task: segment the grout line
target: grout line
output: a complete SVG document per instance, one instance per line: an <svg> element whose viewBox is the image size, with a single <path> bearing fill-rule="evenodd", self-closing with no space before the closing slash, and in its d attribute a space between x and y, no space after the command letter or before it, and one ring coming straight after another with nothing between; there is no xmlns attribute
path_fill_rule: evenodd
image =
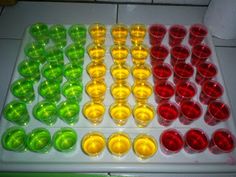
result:
<svg viewBox="0 0 236 177"><path fill-rule="evenodd" d="M116 24L117 24L119 20L118 21L119 15L119 4L117 4L116 13Z"/></svg>
<svg viewBox="0 0 236 177"><path fill-rule="evenodd" d="M236 48L236 46L231 46L219 45L215 45L215 47L230 48Z"/></svg>
<svg viewBox="0 0 236 177"><path fill-rule="evenodd" d="M1 16L5 8L5 6L3 6L0 12L0 16Z"/></svg>
<svg viewBox="0 0 236 177"><path fill-rule="evenodd" d="M10 38L4 37L0 37L0 40L23 40L20 38Z"/></svg>

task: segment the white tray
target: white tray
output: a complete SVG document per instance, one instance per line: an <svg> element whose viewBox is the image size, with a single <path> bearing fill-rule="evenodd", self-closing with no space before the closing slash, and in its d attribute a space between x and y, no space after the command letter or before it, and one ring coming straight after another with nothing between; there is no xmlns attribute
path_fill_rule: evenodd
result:
<svg viewBox="0 0 236 177"><path fill-rule="evenodd" d="M234 134L236 133L234 120L232 113L230 118L227 122L219 124L215 126L210 126L204 123L203 117L207 108L203 105L203 116L191 125L182 125L178 120L168 127L164 127L159 124L156 117L147 128L137 128L131 116L126 125L122 127L117 127L110 118L108 111L109 105L113 103L114 101L110 93L109 87L113 82L109 69L113 62L109 52L109 46L113 44L110 32L110 27L108 24L106 42L107 50L105 62L108 69L106 75L107 90L105 99L106 111L103 122L99 125L95 126L91 125L84 117L81 110L79 117L79 122L72 127L77 131L78 137L77 146L76 150L70 153L61 153L52 148L50 152L46 154L33 153L29 151L22 153L11 152L4 150L0 145L0 171L39 171L50 172L54 171L75 172L229 172L236 171L236 150L228 154L214 155L210 153L208 149L204 152L199 154L188 154L183 150L177 154L173 155L166 155L162 153L160 147L154 156L147 160L140 160L131 149L126 156L121 158L113 157L106 148L102 155L97 158L92 158L86 155L81 151L80 144L82 137L87 133L91 131L101 131L107 139L112 132L123 131L129 134L133 140L135 136L141 133L147 133L155 137L159 145L159 137L163 130L170 128L176 128L183 134L192 127L203 129L209 136L217 129L222 128L227 128ZM52 127L47 126L34 119L32 115L32 106L42 99L39 95L32 104L28 105L28 109L31 117L30 123L24 127L27 133L37 127L44 127L51 131L51 135L61 127L69 127L62 120L58 119L57 123ZM212 55L210 59L217 67L219 71L216 78L224 87L225 91L222 97L223 101L229 104L229 100L227 95L225 86L211 36L209 34L205 41L212 49ZM18 63L25 59L24 46L29 42L33 40L29 34L29 27L25 33L17 60L17 63L12 78L12 82L20 77L17 71L17 67ZM84 87L90 79L85 69L87 65L91 60L86 52L85 57L83 79ZM1 117L0 128L0 137L8 127L10 127L14 125ZM82 109L83 104L90 99L84 89L83 98L80 104ZM9 90L5 103L9 102L14 98ZM133 106L135 102L131 94L129 98L129 103ZM168 35L166 35L162 43L168 46ZM152 95L148 102L157 106ZM198 86L198 92L194 99L199 100L200 87ZM126 63L132 66L130 54ZM92 42L88 34L86 46ZM188 35L182 43L190 47L187 41ZM134 83L131 74L128 79L130 84ZM145 39L144 43L149 44L148 34ZM191 81L195 82L195 70ZM128 38L128 46L131 46L130 39ZM71 40L67 36L69 46ZM170 54L166 61L170 62ZM186 61L190 63L190 56ZM65 62L68 62L68 60L65 55ZM148 80L152 83L152 77ZM65 25L68 30L69 25ZM147 62L151 60L148 57ZM38 85L36 83L35 91ZM172 101L175 101L173 96ZM169 80L172 80L172 76Z"/></svg>

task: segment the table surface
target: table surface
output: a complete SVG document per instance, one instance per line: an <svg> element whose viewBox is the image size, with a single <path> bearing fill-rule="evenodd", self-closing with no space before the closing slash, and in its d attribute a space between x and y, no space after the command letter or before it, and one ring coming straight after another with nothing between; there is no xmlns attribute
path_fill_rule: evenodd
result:
<svg viewBox="0 0 236 177"><path fill-rule="evenodd" d="M57 23L66 24L83 23L90 24L96 22L100 22L106 24L113 24L119 22L129 24L137 22L148 24L154 23L173 24L177 23L184 24L201 23L203 19L207 6L191 6L157 5L135 4L117 4L95 3L62 3L48 2L44 3L36 2L19 2L16 6L8 7L0 7L0 86L0 112L1 112L9 85L12 72L13 71L17 56L25 28L31 24L39 21L53 24ZM235 68L236 64L235 55L236 57L236 40L224 40L216 38L213 38L213 40L225 82L226 87L230 100L232 108L232 113L236 116L236 79L234 79L236 72ZM223 176L234 176L234 174L226 174ZM164 175L168 176L170 175L166 174ZM186 174L184 175L188 176L190 175ZM203 173L202 176L206 176Z"/></svg>

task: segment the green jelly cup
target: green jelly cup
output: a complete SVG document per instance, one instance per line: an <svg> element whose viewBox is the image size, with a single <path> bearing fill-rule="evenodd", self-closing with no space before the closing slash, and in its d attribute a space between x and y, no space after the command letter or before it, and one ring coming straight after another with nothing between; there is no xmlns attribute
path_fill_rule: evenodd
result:
<svg viewBox="0 0 236 177"><path fill-rule="evenodd" d="M26 104L25 103L20 101L15 100L13 101L12 101L5 106L3 110L3 116L9 121L21 126L27 125L29 123L30 119Z"/></svg>
<svg viewBox="0 0 236 177"><path fill-rule="evenodd" d="M79 119L80 106L79 105L76 101L67 100L62 102L58 105L57 114L58 112L58 117L62 120L69 125L73 125L77 123Z"/></svg>
<svg viewBox="0 0 236 177"><path fill-rule="evenodd" d="M18 66L18 70L19 74L25 78L34 82L38 82L40 80L40 76L39 63L33 60L30 60L26 59L28 60L23 60Z"/></svg>
<svg viewBox="0 0 236 177"><path fill-rule="evenodd" d="M26 133L24 129L20 127L15 126L7 129L2 136L2 140L1 138L3 148L9 151L22 152L24 152L26 149Z"/></svg>
<svg viewBox="0 0 236 177"><path fill-rule="evenodd" d="M57 47L62 48L66 46L67 42L67 37L66 39L67 33L66 29L63 25L59 24L54 24L56 25L52 25L49 30L49 35L52 40Z"/></svg>
<svg viewBox="0 0 236 177"><path fill-rule="evenodd" d="M36 119L45 124L51 126L55 124L57 120L57 108L55 103L45 100L43 100L36 104L33 108L33 115Z"/></svg>
<svg viewBox="0 0 236 177"><path fill-rule="evenodd" d="M81 81L82 79L83 72L83 68L80 64L76 63L69 63L64 66L64 70L63 72L66 79L72 81Z"/></svg>
<svg viewBox="0 0 236 177"><path fill-rule="evenodd" d="M39 43L35 42L31 42L33 43L28 43L25 47L24 49L25 55L31 59L41 63L44 63L45 61L45 49L43 45Z"/></svg>
<svg viewBox="0 0 236 177"><path fill-rule="evenodd" d="M60 83L58 82L54 82L46 80L45 80L39 84L38 91L39 93L44 99L49 100L53 102L58 102L61 98L61 92Z"/></svg>
<svg viewBox="0 0 236 177"><path fill-rule="evenodd" d="M61 129L54 133L53 139L53 143L54 147L57 151L64 152L69 152L74 150L76 146L77 140L77 133L71 128L61 128Z"/></svg>
<svg viewBox="0 0 236 177"><path fill-rule="evenodd" d="M31 26L29 30L30 33L33 38L38 42L44 45L46 45L49 41L49 30L47 25L43 23L36 23L32 25Z"/></svg>
<svg viewBox="0 0 236 177"><path fill-rule="evenodd" d="M42 76L48 80L50 81L61 82L63 81L63 65L57 64L48 63L44 64L41 70Z"/></svg>
<svg viewBox="0 0 236 177"><path fill-rule="evenodd" d="M63 51L59 48L54 46L52 47L48 47L45 51L45 57L47 62L51 64L55 64L64 65L64 58Z"/></svg>
<svg viewBox="0 0 236 177"><path fill-rule="evenodd" d="M52 143L50 132L47 129L43 128L37 128L33 130L27 136L26 142L27 146L27 149L33 152L42 153L46 153L50 150Z"/></svg>
<svg viewBox="0 0 236 177"><path fill-rule="evenodd" d="M31 103L35 98L35 95L33 86L33 82L23 78L24 79L19 79L13 82L10 89L13 95L22 101L27 103Z"/></svg>
<svg viewBox="0 0 236 177"><path fill-rule="evenodd" d="M80 102L82 100L83 86L82 82L78 81L74 82L76 81L68 81L64 83L62 87L62 93L68 100L72 100Z"/></svg>
<svg viewBox="0 0 236 177"><path fill-rule="evenodd" d="M86 26L81 24L75 24L71 26L68 31L69 35L73 42L77 43L81 45L85 45L86 41L86 37L87 31Z"/></svg>
<svg viewBox="0 0 236 177"><path fill-rule="evenodd" d="M71 62L76 62L82 65L83 65L84 61L84 56L85 50L83 46L79 44L75 43L72 44L71 44L65 49L65 53L67 57L70 61Z"/></svg>

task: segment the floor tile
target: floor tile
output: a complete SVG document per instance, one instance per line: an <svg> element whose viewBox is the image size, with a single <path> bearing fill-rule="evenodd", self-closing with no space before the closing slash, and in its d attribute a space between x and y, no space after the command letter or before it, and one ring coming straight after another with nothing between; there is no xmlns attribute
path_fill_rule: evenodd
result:
<svg viewBox="0 0 236 177"><path fill-rule="evenodd" d="M110 2L125 3L152 3L152 0L97 0L99 3L99 1L106 2Z"/></svg>
<svg viewBox="0 0 236 177"><path fill-rule="evenodd" d="M188 1L184 0L155 0L152 2L157 3L161 3L176 4L182 4L187 5L185 4L196 5L208 5L210 1L211 0L186 0Z"/></svg>

